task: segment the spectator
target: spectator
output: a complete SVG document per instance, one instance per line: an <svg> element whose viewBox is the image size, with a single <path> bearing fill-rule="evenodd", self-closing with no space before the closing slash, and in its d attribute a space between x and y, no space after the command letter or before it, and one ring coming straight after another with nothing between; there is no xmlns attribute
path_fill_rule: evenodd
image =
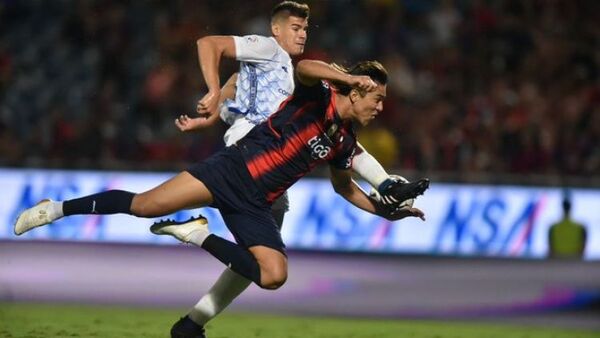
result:
<svg viewBox="0 0 600 338"><path fill-rule="evenodd" d="M562 219L550 227L548 241L549 239L549 258L575 258L580 259L584 256L587 237L587 232L585 226L571 219L571 202L568 196L565 196L562 203L563 215Z"/></svg>

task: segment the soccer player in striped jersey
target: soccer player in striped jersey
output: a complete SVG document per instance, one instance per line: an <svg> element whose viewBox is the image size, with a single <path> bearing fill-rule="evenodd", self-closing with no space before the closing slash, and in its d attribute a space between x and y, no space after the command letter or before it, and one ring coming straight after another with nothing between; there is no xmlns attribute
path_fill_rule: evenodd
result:
<svg viewBox="0 0 600 338"><path fill-rule="evenodd" d="M256 125L267 119L294 90L293 67L291 57L299 55L303 52L307 37L309 6L290 1L285 1L275 6L271 13L272 37L254 35L244 36L209 36L198 40L198 49L199 61L209 92L198 102L197 111L202 117L191 118L184 114L174 121L178 128L183 131L191 131L209 127L220 118L230 126L224 136L225 145L230 146L242 138ZM203 326L226 307L250 285L251 281L226 268L215 284L197 303L186 316L174 326L173 330L201 331ZM384 201L392 203L396 200L393 189L384 189L395 187L395 182L375 159L359 145L353 161L353 170L357 172L373 186L379 187L382 194L388 193ZM239 72L233 75L219 92L218 66L222 57L234 58L240 62ZM280 230L289 204L285 193L273 203L272 213Z"/></svg>
<svg viewBox="0 0 600 338"><path fill-rule="evenodd" d="M156 223L150 228L153 233L173 236L180 240L203 248L235 272L265 289L278 289L287 280L287 257L278 226L271 212L271 204L290 186L320 163L329 163L334 190L357 207L390 220L412 217L424 218L424 213L416 208L390 209L368 196L353 180L351 175L352 159L356 150L355 125L366 125L381 112L386 94L387 73L379 62L361 62L346 72L319 61L302 60L296 70L299 81L292 96L285 101L281 108L234 145L229 147L150 190L140 194L119 190L111 190L62 202L44 201L20 214L15 224L14 232L18 235L66 216L81 214L107 214L124 213L142 217L154 217L167 215L182 209L203 206L218 208L228 228L235 237L237 244L210 233L205 219L199 218L182 224L170 221ZM428 179L405 184L402 199L414 198L428 189ZM335 91L328 83L335 85Z"/></svg>
<svg viewBox="0 0 600 338"><path fill-rule="evenodd" d="M216 115L214 104L220 100L219 93L212 89L219 87L217 73L220 56L235 57L241 61L240 74L237 80L235 99L225 100L221 110L221 117L232 125L225 136L226 145L231 145L241 138L258 123L266 119L276 108L294 89L292 69L290 55L297 55L301 53L306 39L306 20L309 12L303 17L301 4L299 13L293 2L284 2L273 10L273 38L255 36L241 37L210 37L199 40L199 51L203 73L209 87L209 93L198 103L198 112L209 116L208 120L199 122L205 123ZM232 268L226 269L213 288L201 300L180 324L190 326L198 331L198 336L203 335L201 326L222 310L249 285L250 279L239 274ZM250 187L259 186L261 191L270 190L266 195L266 203L271 204L283 192L288 184L293 183L296 173L291 176L287 175L287 181L281 186L261 186L261 182L275 182L268 176L274 174L268 164L273 158L258 156L248 167L253 178L261 177L265 173L265 181L257 181ZM378 163L367 152L361 152L363 160L354 159L354 169L357 170L370 182L376 186L383 186L388 176ZM268 243L267 248L274 247L283 253L283 242L256 238L249 240L242 234L233 233L237 240L248 247L260 247L252 243ZM310 156L328 156L327 139L310 139L309 147L316 153ZM278 233L287 203L279 203L282 207L272 210ZM386 189L393 198L399 198L409 188L392 183L387 185L396 189ZM115 204L126 203L128 195L113 191L110 195L116 197ZM354 137L347 128L340 128L339 135L346 138L346 147ZM132 197L130 210L111 211L108 213L123 212L136 214L133 210L135 197ZM150 212L162 215L165 207L155 205ZM223 215L236 224L240 215ZM356 85L364 87L369 82L364 76ZM179 118L178 125L185 126L191 119ZM31 228L16 225L15 232L26 231ZM67 202L66 215L82 211L69 210L71 203ZM283 178L290 168L281 167ZM333 134L338 127L336 121L331 127ZM301 170L309 170L315 167L313 163ZM140 216L144 216L148 210L139 210ZM245 201L240 201L240 208L245 207ZM61 216L62 210L58 210L54 215ZM351 160L347 159L346 167L351 165ZM53 202L51 209L59 209ZM327 119L333 119L329 110ZM277 143L273 142L270 146L275 148ZM100 213L105 211L91 209ZM313 131L315 125L308 128ZM356 145L352 145L353 153ZM286 6L292 6L290 11Z"/></svg>

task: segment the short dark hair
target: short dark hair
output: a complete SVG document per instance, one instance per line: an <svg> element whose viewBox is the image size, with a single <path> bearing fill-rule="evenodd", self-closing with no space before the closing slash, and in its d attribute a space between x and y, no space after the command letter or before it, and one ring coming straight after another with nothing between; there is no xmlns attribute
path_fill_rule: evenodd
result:
<svg viewBox="0 0 600 338"><path fill-rule="evenodd" d="M292 16L299 17L305 19L309 17L309 6L306 4L293 1L283 1L275 6L272 10L271 15L271 22L278 18L286 18Z"/></svg>
<svg viewBox="0 0 600 338"><path fill-rule="evenodd" d="M332 64L335 68L343 72L353 75L365 75L369 76L372 80L378 83L383 85L387 84L388 79L388 75L387 71L381 63L377 61L361 61L348 68L346 68L337 64ZM335 82L333 84L341 95L347 96L353 88L349 85Z"/></svg>

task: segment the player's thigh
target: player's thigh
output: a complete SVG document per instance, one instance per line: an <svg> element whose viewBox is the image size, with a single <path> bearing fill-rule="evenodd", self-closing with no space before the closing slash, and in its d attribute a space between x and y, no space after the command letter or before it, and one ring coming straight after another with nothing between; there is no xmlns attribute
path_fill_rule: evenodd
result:
<svg viewBox="0 0 600 338"><path fill-rule="evenodd" d="M132 210L136 215L143 216L159 216L169 214L182 209L210 205L213 200L213 196L204 183L199 180L186 171L184 171L172 178L152 189L135 196L132 203Z"/></svg>

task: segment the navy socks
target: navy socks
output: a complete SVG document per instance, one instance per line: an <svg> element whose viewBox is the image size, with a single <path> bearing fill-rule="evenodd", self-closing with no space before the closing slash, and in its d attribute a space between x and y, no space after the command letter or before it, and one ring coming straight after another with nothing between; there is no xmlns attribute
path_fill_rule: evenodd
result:
<svg viewBox="0 0 600 338"><path fill-rule="evenodd" d="M210 235L202 242L202 248L209 252L216 258L237 273L261 286L261 275L258 263L250 251L234 243L214 235ZM65 216L81 214L113 214L120 213L131 214L130 207L135 194L130 192L119 190L111 190L63 202L63 212Z"/></svg>
<svg viewBox="0 0 600 338"><path fill-rule="evenodd" d="M63 202L63 212L65 216L81 214L111 214L122 213L131 214L130 209L133 198L135 194L127 191L117 190L110 190L107 191Z"/></svg>
<svg viewBox="0 0 600 338"><path fill-rule="evenodd" d="M259 286L261 286L261 280L260 267L251 252L232 242L211 234L203 242L202 247L220 261L237 273L254 282Z"/></svg>

